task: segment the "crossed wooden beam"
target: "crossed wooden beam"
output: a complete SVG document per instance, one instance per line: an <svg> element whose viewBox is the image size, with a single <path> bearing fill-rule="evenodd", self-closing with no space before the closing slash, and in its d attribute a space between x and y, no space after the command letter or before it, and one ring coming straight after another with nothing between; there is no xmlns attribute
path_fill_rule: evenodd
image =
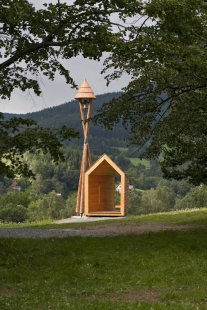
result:
<svg viewBox="0 0 207 310"><path fill-rule="evenodd" d="M79 104L80 108L81 118L84 136L84 142L83 149L81 166L80 173L78 189L77 201L76 208L76 213L80 214L82 216L84 212L84 188L85 190L84 183L84 179L86 170L92 166L92 162L89 145L88 141L89 129L89 123L91 115L92 103L92 99L91 99L87 107L87 114L85 117L84 105L81 100Z"/></svg>
<svg viewBox="0 0 207 310"><path fill-rule="evenodd" d="M76 213L82 216L84 214L85 204L84 198L85 186L85 174L86 170L92 166L92 162L89 145L88 141L89 129L89 124L91 116L92 106L93 99L95 99L95 96L88 83L85 79L84 81L80 87L75 97L75 99L79 99L79 104L82 124L84 137L84 141L82 157L79 181L77 198L76 209Z"/></svg>

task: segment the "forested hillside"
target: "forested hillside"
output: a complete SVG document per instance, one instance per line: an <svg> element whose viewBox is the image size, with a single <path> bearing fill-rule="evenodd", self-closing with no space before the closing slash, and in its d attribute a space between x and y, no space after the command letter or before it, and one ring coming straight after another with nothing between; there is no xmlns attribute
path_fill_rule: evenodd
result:
<svg viewBox="0 0 207 310"><path fill-rule="evenodd" d="M14 181L0 177L0 222L17 222L41 220L50 218L54 219L58 218L67 217L75 213L76 197L81 159L83 141L79 105L77 101L72 101L56 107L50 108L34 113L23 115L17 115L26 118L31 118L38 122L41 126L50 127L60 127L64 125L74 128L80 132L80 139L74 139L67 143L63 151L64 152L65 160L56 164L52 160L49 154L33 154L25 153L24 158L36 176L35 180L24 178L18 178ZM138 157L139 148L131 146L127 147L127 131L118 123L112 131L96 126L91 121L90 134L90 144L93 162L102 154L106 153L125 171L129 178L130 183L134 189L129 196L129 214L143 214L166 211L190 208L200 208L206 206L207 196L207 190L206 186L193 187L187 181L165 180L162 174L158 160L140 160ZM119 93L109 93L111 94L99 95L93 103L93 116L104 103L121 94ZM8 119L14 115L8 114L6 116Z"/></svg>
<svg viewBox="0 0 207 310"><path fill-rule="evenodd" d="M38 122L41 125L45 127L53 127L58 128L64 125L70 127L74 128L80 132L80 136L82 137L82 129L80 115L79 105L78 101L74 100L58 106L45 109L41 111L18 116L25 118L31 118ZM91 121L90 128L90 133L89 137L90 141L90 148L95 154L99 154L106 153L110 154L114 152L113 146L120 147L126 145L127 131L119 124L115 125L114 130L108 130L102 127L95 125ZM116 93L109 93L97 96L93 103L93 110L92 115L95 115L96 111L105 103L108 102L114 98L117 98L122 93L118 92ZM78 146L82 145L83 141L80 137L80 139L74 139L68 143L71 146ZM5 117L9 117L14 116L11 114L6 114Z"/></svg>

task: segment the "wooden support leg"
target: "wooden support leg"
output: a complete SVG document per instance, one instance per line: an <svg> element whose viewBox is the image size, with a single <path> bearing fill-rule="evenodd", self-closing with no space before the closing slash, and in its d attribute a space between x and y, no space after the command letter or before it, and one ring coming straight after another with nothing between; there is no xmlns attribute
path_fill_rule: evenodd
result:
<svg viewBox="0 0 207 310"><path fill-rule="evenodd" d="M82 215L84 212L84 179L86 167L87 153L87 146L85 143L83 153L82 168L81 166L82 174L81 186L80 203L80 214Z"/></svg>
<svg viewBox="0 0 207 310"><path fill-rule="evenodd" d="M80 201L81 193L82 175L82 170L80 173L79 179L78 190L77 195L76 210L76 214L79 214L80 212Z"/></svg>
<svg viewBox="0 0 207 310"><path fill-rule="evenodd" d="M91 116L92 100L90 100L90 102L88 106L87 117L85 120L85 115L83 107L84 102L80 100L80 105L79 103L80 108L81 118L83 130L84 138L84 145L82 158L80 174L79 181L77 198L76 209L76 213L80 214L81 215L81 217L84 212L84 203L85 205L84 198L84 190L85 192L84 185L84 180L87 161L90 168L92 165L92 161L89 148L88 141L89 125L89 121Z"/></svg>
<svg viewBox="0 0 207 310"><path fill-rule="evenodd" d="M92 160L90 152L89 144L87 144L87 156L89 168L92 166Z"/></svg>

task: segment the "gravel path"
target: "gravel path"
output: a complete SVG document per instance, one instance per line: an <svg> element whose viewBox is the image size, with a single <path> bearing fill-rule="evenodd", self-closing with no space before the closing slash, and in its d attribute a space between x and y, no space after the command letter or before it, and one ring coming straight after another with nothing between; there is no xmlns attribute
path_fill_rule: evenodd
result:
<svg viewBox="0 0 207 310"><path fill-rule="evenodd" d="M56 237L60 238L70 236L76 236L89 237L87 236L94 237L99 237L110 236L114 235L113 233L109 232L84 230L66 229L42 229L26 228L20 227L22 228L0 228L0 238L49 238Z"/></svg>
<svg viewBox="0 0 207 310"><path fill-rule="evenodd" d="M161 223L150 223L138 224L108 223L106 224L99 224L92 226L86 227L83 229L72 229L68 228L64 229L56 228L58 229L39 229L22 227L16 228L0 228L0 238L51 238L56 237L60 238L70 236L93 237L97 237L114 236L130 234L140 234L170 230L185 231L195 228L207 228L206 225L177 225Z"/></svg>

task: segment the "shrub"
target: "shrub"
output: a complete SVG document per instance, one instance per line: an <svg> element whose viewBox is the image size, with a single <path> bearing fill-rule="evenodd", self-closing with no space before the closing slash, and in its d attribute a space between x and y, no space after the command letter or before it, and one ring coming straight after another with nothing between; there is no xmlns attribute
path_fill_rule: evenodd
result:
<svg viewBox="0 0 207 310"><path fill-rule="evenodd" d="M71 194L70 194L66 202L66 204L64 210L62 210L61 214L63 219L64 218L70 217L76 214L76 206L77 194L76 192Z"/></svg>
<svg viewBox="0 0 207 310"><path fill-rule="evenodd" d="M20 205L13 206L15 205L12 204L8 204L3 207L0 208L0 221L5 222L13 222L17 223L24 222L27 218L27 210L24 206Z"/></svg>
<svg viewBox="0 0 207 310"><path fill-rule="evenodd" d="M31 202L28 208L28 217L30 221L36 221L46 219L56 219L61 218L61 213L62 211L65 207L65 203L64 199L60 196L57 196L56 192L52 192L47 195L42 196L42 197L35 201Z"/></svg>
<svg viewBox="0 0 207 310"><path fill-rule="evenodd" d="M132 215L136 215L140 214L140 212L142 213L140 209L141 197L142 194L141 191L138 191L136 190L130 193L129 194L128 210L128 214Z"/></svg>
<svg viewBox="0 0 207 310"><path fill-rule="evenodd" d="M200 186L195 188L190 192L183 198L181 199L177 199L176 202L175 208L178 209L185 209L200 208L207 207L207 186Z"/></svg>

